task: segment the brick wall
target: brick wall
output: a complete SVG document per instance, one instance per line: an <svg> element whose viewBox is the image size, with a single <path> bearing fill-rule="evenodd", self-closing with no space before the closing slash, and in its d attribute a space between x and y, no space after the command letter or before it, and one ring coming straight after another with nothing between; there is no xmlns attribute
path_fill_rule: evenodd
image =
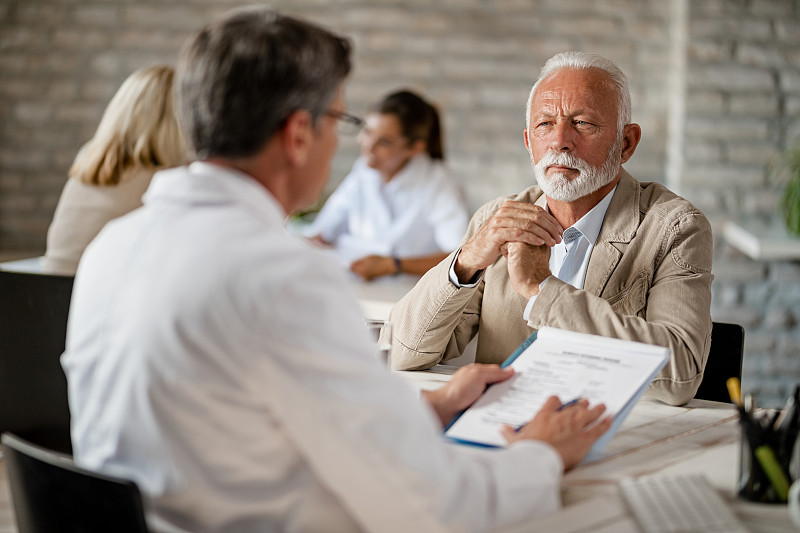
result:
<svg viewBox="0 0 800 533"><path fill-rule="evenodd" d="M355 43L355 69L346 89L349 109L359 114L384 93L404 86L420 90L440 106L444 116L448 164L462 180L473 208L498 195L518 191L533 181L521 136L526 96L543 62L556 51L582 48L614 59L630 77L634 120L643 126L643 142L626 168L642 180L667 181L685 194L715 220L743 209L764 214L774 209L777 193L763 186L766 161L798 135L800 10L797 0L439 0L279 0L271 3L288 13L303 16L350 36ZM134 69L159 62L172 63L183 38L218 13L243 2L215 0L0 0L0 251L18 250L43 251L46 231L74 154L93 133L104 107L123 79ZM719 243L715 268L715 315L743 323L748 329L747 383L776 399L788 386L787 372L794 363L794 380L800 379L796 361L798 305L776 282L798 288L800 277L794 262L774 265L750 262ZM343 139L335 161L329 191L344 176L357 153L354 139Z"/></svg>
<svg viewBox="0 0 800 533"><path fill-rule="evenodd" d="M720 224L726 218L760 220L775 219L781 187L766 171L770 161L783 149L800 146L800 2L779 0L739 1L706 0L702 2L689 2L687 27L684 143L680 191L704 211L715 224L715 251L712 314L715 320L737 322L746 328L743 387L758 394L761 404L780 405L795 383L800 382L800 264L796 262L767 262L753 261L721 240Z"/></svg>

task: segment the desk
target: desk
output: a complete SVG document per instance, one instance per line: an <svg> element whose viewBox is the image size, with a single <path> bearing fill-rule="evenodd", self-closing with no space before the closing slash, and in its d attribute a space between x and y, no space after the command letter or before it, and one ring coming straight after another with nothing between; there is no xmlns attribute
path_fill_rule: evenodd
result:
<svg viewBox="0 0 800 533"><path fill-rule="evenodd" d="M798 532L791 524L786 506L749 503L735 498L735 487L738 474L739 440L738 415L730 404L695 400L682 407L673 407L645 396L638 403L608 446L602 458L576 467L564 476L562 487L563 509L533 523L510 529L502 533L519 533L537 531L552 533L638 533L638 527L618 492L616 482L625 477L637 477L650 474L678 474L703 473L753 533L781 533ZM431 372L397 372L419 389L434 389L444 384L452 372L450 367L435 367ZM476 447L474 453L486 453Z"/></svg>
<svg viewBox="0 0 800 533"><path fill-rule="evenodd" d="M412 289L420 278L420 276L405 274L394 276L383 276L368 282L350 273L350 280L362 309L365 318L375 320L388 320L392 307L408 292Z"/></svg>
<svg viewBox="0 0 800 533"><path fill-rule="evenodd" d="M43 256L39 256L37 257L32 257L23 259L1 262L0 263L0 270L35 273L42 273Z"/></svg>

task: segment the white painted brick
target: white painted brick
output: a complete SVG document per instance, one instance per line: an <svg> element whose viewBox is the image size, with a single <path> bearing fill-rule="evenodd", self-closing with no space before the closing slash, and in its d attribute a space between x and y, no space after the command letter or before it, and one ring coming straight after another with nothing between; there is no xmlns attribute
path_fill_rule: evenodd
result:
<svg viewBox="0 0 800 533"><path fill-rule="evenodd" d="M0 55L0 70L3 74L5 79L3 81L4 84L14 80L15 76L27 72L31 59L31 58L25 54L17 51L13 52L5 52ZM0 84L0 92L2 89L2 84Z"/></svg>
<svg viewBox="0 0 800 533"><path fill-rule="evenodd" d="M705 0L701 1L690 1L687 6L689 10L690 16L699 17L704 15L717 16L721 14L732 12L737 13L742 11L745 4L745 0Z"/></svg>
<svg viewBox="0 0 800 533"><path fill-rule="evenodd" d="M188 9L184 6L164 6L158 3L150 4L129 4L124 7L120 16L121 28L128 28L136 27L143 28L165 28L194 31L206 25L210 20L204 11Z"/></svg>
<svg viewBox="0 0 800 533"><path fill-rule="evenodd" d="M779 40L790 45L800 45L800 21L796 19L780 19L775 21L776 33Z"/></svg>
<svg viewBox="0 0 800 533"><path fill-rule="evenodd" d="M782 70L779 74L780 84L780 88L784 91L794 94L800 94L800 70L786 70Z"/></svg>
<svg viewBox="0 0 800 533"><path fill-rule="evenodd" d="M96 103L79 103L75 102L69 106L60 107L55 109L53 115L53 120L58 122L67 123L79 123L93 121L98 121L103 111L103 106Z"/></svg>
<svg viewBox="0 0 800 533"><path fill-rule="evenodd" d="M712 320L720 322L730 322L740 324L747 330L761 323L762 317L760 312L744 306L730 307L716 310L712 315ZM753 343L751 335L745 334L745 350L747 354L753 350L747 346L748 342Z"/></svg>
<svg viewBox="0 0 800 533"><path fill-rule="evenodd" d="M688 57L694 60L704 63L721 61L730 59L733 55L734 43L730 41L714 40L706 40L691 42L687 47Z"/></svg>
<svg viewBox="0 0 800 533"><path fill-rule="evenodd" d="M780 284L800 284L800 264L792 262L785 261L771 263L769 271L769 280Z"/></svg>
<svg viewBox="0 0 800 533"><path fill-rule="evenodd" d="M53 3L53 5L46 5L40 2L17 2L15 6L17 19L19 24L31 24L51 26L61 25L66 23L68 14L70 10L64 8L64 6ZM0 17L0 21L8 19L4 17Z"/></svg>
<svg viewBox="0 0 800 533"><path fill-rule="evenodd" d="M729 100L729 112L734 115L747 115L763 117L775 117L779 116L779 102L776 94L772 93L760 93L758 94L749 94L745 95L739 94L732 95Z"/></svg>
<svg viewBox="0 0 800 533"><path fill-rule="evenodd" d="M686 156L689 161L700 163L719 163L723 162L723 152L721 144L718 142L693 142L686 146Z"/></svg>
<svg viewBox="0 0 800 533"><path fill-rule="evenodd" d="M774 89L774 83L768 70L738 65L730 65L720 66L714 65L701 68L692 68L688 75L688 83L690 88L716 89L730 91L749 91L770 90Z"/></svg>
<svg viewBox="0 0 800 533"><path fill-rule="evenodd" d="M687 137L704 141L723 140L753 140L762 141L770 138L772 123L767 119L755 117L750 118L716 117L689 117L686 122Z"/></svg>
<svg viewBox="0 0 800 533"><path fill-rule="evenodd" d="M114 3L91 3L87 2L82 4L76 4L73 8L73 13L74 23L78 25L96 26L103 27L116 27L120 19L120 6Z"/></svg>
<svg viewBox="0 0 800 533"><path fill-rule="evenodd" d="M792 13L792 3L785 0L753 0L750 2L749 11L753 14L758 16L779 17L790 16Z"/></svg>
<svg viewBox="0 0 800 533"><path fill-rule="evenodd" d="M752 44L754 43L740 43L737 49L736 59L743 64L758 67L779 67L790 64L786 49L775 47L774 42Z"/></svg>
<svg viewBox="0 0 800 533"><path fill-rule="evenodd" d="M41 101L37 102L22 102L17 105L14 110L14 118L25 123L37 123L41 124L46 122L52 117L53 105L46 101Z"/></svg>
<svg viewBox="0 0 800 533"><path fill-rule="evenodd" d="M787 116L794 116L796 120L800 114L800 96L787 96L785 102L785 110Z"/></svg>
<svg viewBox="0 0 800 533"><path fill-rule="evenodd" d="M10 195L19 192L22 188L22 184L24 179L21 174L14 172L6 172L1 181L0 179L0 194L5 195Z"/></svg>
<svg viewBox="0 0 800 533"><path fill-rule="evenodd" d="M726 144L727 160L733 163L742 164L747 164L766 167L769 162L774 159L779 150L772 143L764 142L748 142L744 143L738 142L735 142Z"/></svg>
<svg viewBox="0 0 800 533"><path fill-rule="evenodd" d="M687 99L686 104L687 111L690 115L697 113L704 115L721 115L727 109L726 104L726 97L718 90L713 91L703 90L694 90Z"/></svg>
<svg viewBox="0 0 800 533"><path fill-rule="evenodd" d="M17 50L48 49L48 36L33 28L23 27L14 27L7 29L0 34L0 51L7 50Z"/></svg>
<svg viewBox="0 0 800 533"><path fill-rule="evenodd" d="M755 167L749 168L738 165L720 165L706 166L698 164L688 167L684 174L684 181L687 185L704 186L717 189L721 191L732 186L739 186L751 188L759 186L764 183L764 170L760 167Z"/></svg>

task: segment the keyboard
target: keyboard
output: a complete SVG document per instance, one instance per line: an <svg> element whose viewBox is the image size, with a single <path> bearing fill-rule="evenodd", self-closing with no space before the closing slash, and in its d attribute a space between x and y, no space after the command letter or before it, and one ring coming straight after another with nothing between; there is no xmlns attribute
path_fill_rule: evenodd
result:
<svg viewBox="0 0 800 533"><path fill-rule="evenodd" d="M680 475L678 476L648 476L635 479L627 478L620 481L619 485L622 496L641 527L643 533L747 533L747 530L719 494L703 475Z"/></svg>

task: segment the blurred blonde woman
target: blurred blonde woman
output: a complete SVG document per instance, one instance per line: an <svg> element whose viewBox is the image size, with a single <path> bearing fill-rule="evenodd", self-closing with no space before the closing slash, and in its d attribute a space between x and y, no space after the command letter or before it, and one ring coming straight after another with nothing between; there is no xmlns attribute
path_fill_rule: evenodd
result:
<svg viewBox="0 0 800 533"><path fill-rule="evenodd" d="M123 83L106 108L94 137L81 148L71 168L47 235L47 246L43 266L45 272L73 275L85 248L108 221L123 215L141 206L143 194L148 187L154 173L158 170L185 164L186 150L174 110L173 85L174 69L168 66L153 66L135 71Z"/></svg>

